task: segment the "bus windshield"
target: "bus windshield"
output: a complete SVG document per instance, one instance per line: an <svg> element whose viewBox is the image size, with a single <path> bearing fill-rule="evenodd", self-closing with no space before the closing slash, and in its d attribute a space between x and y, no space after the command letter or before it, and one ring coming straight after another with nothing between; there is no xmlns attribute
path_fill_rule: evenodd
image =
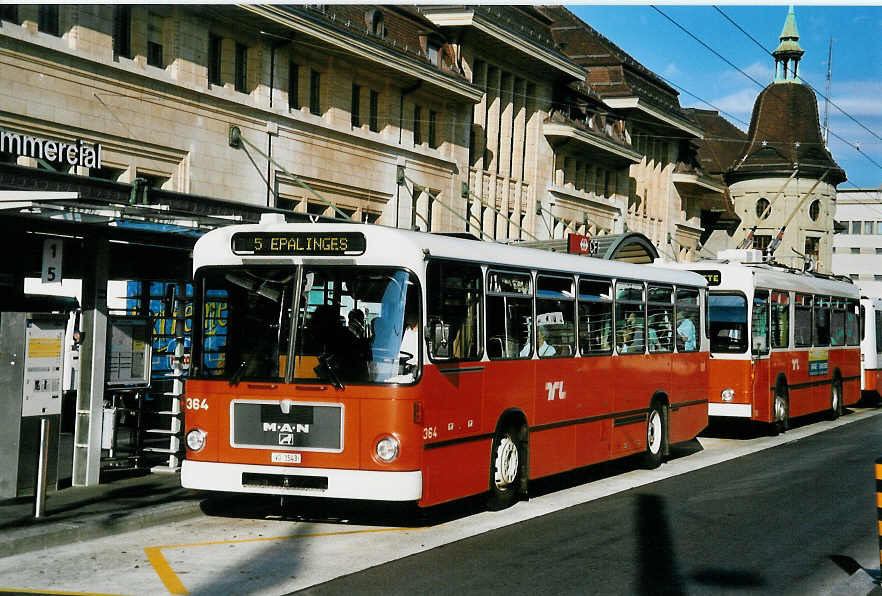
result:
<svg viewBox="0 0 882 596"><path fill-rule="evenodd" d="M203 315L200 344L197 348L195 376L228 380L235 384L241 380L279 382L285 380L290 368L293 382L325 382L340 386L352 383L408 383L416 380L419 372L419 287L415 277L401 269L377 267L350 267L304 266L300 281L295 267L255 267L211 268L199 274L197 282L202 291ZM298 286L300 290L299 307L294 321L294 295ZM291 349L291 338L296 338L296 348ZM293 354L293 366L287 366Z"/></svg>
<svg viewBox="0 0 882 596"><path fill-rule="evenodd" d="M741 294L711 292L708 296L708 317L711 352L734 353L744 353L747 348L747 302L745 296Z"/></svg>

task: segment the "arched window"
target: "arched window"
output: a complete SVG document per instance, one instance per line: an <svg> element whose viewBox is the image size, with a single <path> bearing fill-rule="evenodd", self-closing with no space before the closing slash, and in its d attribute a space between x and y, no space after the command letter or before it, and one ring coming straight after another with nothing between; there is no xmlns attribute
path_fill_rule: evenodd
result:
<svg viewBox="0 0 882 596"><path fill-rule="evenodd" d="M379 9L373 8L375 9L368 10L365 14L365 18L366 24L370 33L378 37L385 38L384 15Z"/></svg>
<svg viewBox="0 0 882 596"><path fill-rule="evenodd" d="M810 204L809 211L809 216L812 221L817 221L819 217L820 213L820 200L815 200Z"/></svg>

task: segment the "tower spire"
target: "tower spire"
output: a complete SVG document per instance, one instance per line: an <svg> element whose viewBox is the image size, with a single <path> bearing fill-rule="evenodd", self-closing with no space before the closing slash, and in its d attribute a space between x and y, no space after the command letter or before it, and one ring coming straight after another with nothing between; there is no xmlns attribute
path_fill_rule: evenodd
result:
<svg viewBox="0 0 882 596"><path fill-rule="evenodd" d="M798 76L798 64L804 52L799 43L799 38L793 5L790 5L786 19L779 38L780 44L773 53L775 61L775 82L800 82Z"/></svg>

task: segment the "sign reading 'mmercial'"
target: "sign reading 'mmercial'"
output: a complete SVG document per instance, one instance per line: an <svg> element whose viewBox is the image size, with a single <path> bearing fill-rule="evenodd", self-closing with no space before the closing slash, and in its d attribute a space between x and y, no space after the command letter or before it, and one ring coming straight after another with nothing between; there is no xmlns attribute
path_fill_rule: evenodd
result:
<svg viewBox="0 0 882 596"><path fill-rule="evenodd" d="M56 141L34 136L19 134L0 129L0 153L11 153L18 156L46 160L50 162L60 162L69 166L80 166L92 168L100 168L102 160L102 146L98 143L87 143L81 139L76 139L72 142Z"/></svg>

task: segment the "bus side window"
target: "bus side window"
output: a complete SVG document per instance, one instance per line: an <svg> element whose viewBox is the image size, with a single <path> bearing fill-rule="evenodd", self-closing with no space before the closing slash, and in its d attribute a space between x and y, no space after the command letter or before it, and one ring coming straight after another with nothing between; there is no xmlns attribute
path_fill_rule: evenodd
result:
<svg viewBox="0 0 882 596"><path fill-rule="evenodd" d="M536 321L538 330L542 334L537 333L535 349L540 358L571 356L575 354L576 339L575 334L575 306L574 281L572 277L545 275L539 274L537 278Z"/></svg>
<svg viewBox="0 0 882 596"><path fill-rule="evenodd" d="M609 280L599 280L580 278L579 283L579 302L578 307L579 327L579 342L581 355L598 354L609 354L612 350L612 297L611 284Z"/></svg>
<svg viewBox="0 0 882 596"><path fill-rule="evenodd" d="M846 313L847 301L843 298L832 297L831 301L830 322L830 344L833 346L842 346L846 344Z"/></svg>
<svg viewBox="0 0 882 596"><path fill-rule="evenodd" d="M700 326L699 291L693 288L684 288L678 287L676 291L675 333L677 352L690 352L699 350L699 332Z"/></svg>
<svg viewBox="0 0 882 596"><path fill-rule="evenodd" d="M795 316L794 325L795 347L807 347L811 346L812 324L811 305L812 307L812 296L804 294L797 294L795 302Z"/></svg>
<svg viewBox="0 0 882 596"><path fill-rule="evenodd" d="M789 296L788 292L772 291L770 300L771 312L770 320L771 326L771 347L776 348L787 348L789 345L789 331L790 327L789 322L790 317L789 304Z"/></svg>
<svg viewBox="0 0 882 596"><path fill-rule="evenodd" d="M645 297L643 284L639 282L627 282L617 281L616 286L616 324L617 353L644 353L646 344L645 339Z"/></svg>
<svg viewBox="0 0 882 596"><path fill-rule="evenodd" d="M486 329L488 348L488 358L493 359L532 358L533 300L532 277L529 273L490 270L488 273L486 307Z"/></svg>
<svg viewBox="0 0 882 596"><path fill-rule="evenodd" d="M756 290L754 294L751 324L752 338L752 352L755 354L764 354L769 352L769 290Z"/></svg>
<svg viewBox="0 0 882 596"><path fill-rule="evenodd" d="M436 360L479 360L481 355L480 330L480 307L482 300L482 274L480 266L432 259L427 266L427 317L426 336L430 359Z"/></svg>
<svg viewBox="0 0 882 596"><path fill-rule="evenodd" d="M674 319L673 298L673 288L665 286L650 286L648 288L648 345L650 353L673 352Z"/></svg>
<svg viewBox="0 0 882 596"><path fill-rule="evenodd" d="M812 345L816 346L830 346L830 298L827 296L814 296Z"/></svg>
<svg viewBox="0 0 882 596"><path fill-rule="evenodd" d="M849 299L847 302L845 317L846 316L845 328L846 340L846 345L853 346L859 345L863 335L863 325L860 325L864 315L862 310L863 306L859 305L858 301Z"/></svg>

